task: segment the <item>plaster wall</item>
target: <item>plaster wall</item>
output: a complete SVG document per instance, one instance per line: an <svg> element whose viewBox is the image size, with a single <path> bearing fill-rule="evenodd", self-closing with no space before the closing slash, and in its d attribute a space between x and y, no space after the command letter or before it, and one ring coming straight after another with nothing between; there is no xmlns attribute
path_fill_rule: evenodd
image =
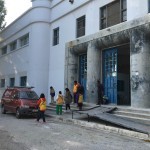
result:
<svg viewBox="0 0 150 150"><path fill-rule="evenodd" d="M2 31L0 36L1 38L0 48L1 48L6 45L9 45L9 43L15 40L16 40L26 34L29 33L29 44L23 47L19 48L19 47L15 50L11 52L9 50L7 54L0 56L1 61L0 62L0 69L1 67L0 76L1 78L5 78L6 80L5 86L9 86L9 78L11 77L15 77L15 85L20 85L20 77L23 76L27 76L27 86L34 86L37 93L39 95L43 92L46 96L47 99L48 95L47 90L48 86L49 64L50 41L50 26L49 22L50 14L50 8L46 6L45 8L44 4L42 7L34 7L26 12L19 18L16 20L4 30ZM2 87L0 90L0 94L2 94L4 89Z"/></svg>
<svg viewBox="0 0 150 150"><path fill-rule="evenodd" d="M134 30L132 31L131 40L131 97L132 101L131 102L131 106L135 107L146 108L150 108L150 104L149 100L150 94L150 68L149 63L150 59L150 50L149 52L150 45L149 43L150 41L148 37L146 37L146 34L141 30Z"/></svg>

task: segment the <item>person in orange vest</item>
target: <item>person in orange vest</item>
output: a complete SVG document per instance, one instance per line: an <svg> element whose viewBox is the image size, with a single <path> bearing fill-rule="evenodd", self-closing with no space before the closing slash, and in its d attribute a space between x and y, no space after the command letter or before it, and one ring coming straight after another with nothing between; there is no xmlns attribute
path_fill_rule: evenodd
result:
<svg viewBox="0 0 150 150"><path fill-rule="evenodd" d="M44 94L42 93L41 92L40 98L37 103L39 109L38 112L37 119L38 123L41 118L43 119L43 122L47 122L45 121L45 117L46 103L46 99Z"/></svg>
<svg viewBox="0 0 150 150"><path fill-rule="evenodd" d="M73 92L74 99L74 103L77 103L78 106L78 89L80 85L77 81L74 81Z"/></svg>
<svg viewBox="0 0 150 150"><path fill-rule="evenodd" d="M62 106L64 102L64 98L61 91L60 90L56 100L56 114L58 115L62 115Z"/></svg>
<svg viewBox="0 0 150 150"><path fill-rule="evenodd" d="M79 110L82 110L83 102L83 93L81 92L79 92L79 96L78 103Z"/></svg>

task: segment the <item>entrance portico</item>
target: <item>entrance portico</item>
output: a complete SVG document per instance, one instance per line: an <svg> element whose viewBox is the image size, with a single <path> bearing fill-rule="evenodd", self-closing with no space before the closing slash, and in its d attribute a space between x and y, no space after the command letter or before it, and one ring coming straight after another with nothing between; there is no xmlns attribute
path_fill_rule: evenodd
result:
<svg viewBox="0 0 150 150"><path fill-rule="evenodd" d="M150 103L149 99L150 95L150 68L149 64L150 60L149 61L150 55L150 44L149 40L150 32L150 16L146 15L145 17L134 20L129 22L125 22L105 29L98 32L98 33L83 37L76 40L70 42L66 44L66 50L65 57L66 55L65 64L65 87L72 89L74 80L79 80L79 65L80 67L79 59L79 55L87 53L87 80L85 88L86 92L86 102L97 103L97 88L96 83L99 78L102 82L104 77L104 60L102 54L103 52L108 50L111 48L119 49L118 50L117 66L121 69L116 71L124 75L117 75L117 86L116 84L117 89L115 94L117 95L117 102L114 104L123 105L130 105L131 107L142 108L150 108ZM127 94L123 93L127 88L129 94L128 99L120 98L120 93L122 92L124 96ZM130 77L126 81L125 73ZM124 86L120 88L124 91L119 91L119 86ZM103 82L105 87L105 89L107 85ZM124 79L118 79L121 77ZM123 70L128 70L122 72Z"/></svg>

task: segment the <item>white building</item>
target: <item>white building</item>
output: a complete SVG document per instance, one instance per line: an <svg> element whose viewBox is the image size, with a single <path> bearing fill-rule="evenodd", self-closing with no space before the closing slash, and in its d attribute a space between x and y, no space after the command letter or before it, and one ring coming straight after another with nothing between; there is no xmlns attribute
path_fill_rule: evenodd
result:
<svg viewBox="0 0 150 150"><path fill-rule="evenodd" d="M44 92L49 102L49 87L52 86L55 88L57 94L59 90L63 91L67 87L72 88L74 80L77 80L85 86L85 101L96 103L97 94L96 89L96 83L97 79L101 79L105 87L105 93L109 98L109 102L112 103L122 105L128 105L134 107L150 108L150 103L149 99L150 93L150 69L147 64L149 60L148 57L150 55L148 51L149 47L148 36L149 38L149 28L150 20L149 11L150 1L148 0L141 1L141 0L88 0L32 0L32 7L1 32L0 37L0 83L0 96L7 86L18 85L34 86L37 93Z"/></svg>

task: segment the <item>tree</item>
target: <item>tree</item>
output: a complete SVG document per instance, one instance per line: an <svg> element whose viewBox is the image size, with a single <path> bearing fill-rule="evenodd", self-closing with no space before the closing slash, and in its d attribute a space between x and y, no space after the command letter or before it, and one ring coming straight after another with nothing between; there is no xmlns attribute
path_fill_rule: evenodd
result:
<svg viewBox="0 0 150 150"><path fill-rule="evenodd" d="M6 10L4 0L0 0L0 31L5 28L6 23L5 20Z"/></svg>

